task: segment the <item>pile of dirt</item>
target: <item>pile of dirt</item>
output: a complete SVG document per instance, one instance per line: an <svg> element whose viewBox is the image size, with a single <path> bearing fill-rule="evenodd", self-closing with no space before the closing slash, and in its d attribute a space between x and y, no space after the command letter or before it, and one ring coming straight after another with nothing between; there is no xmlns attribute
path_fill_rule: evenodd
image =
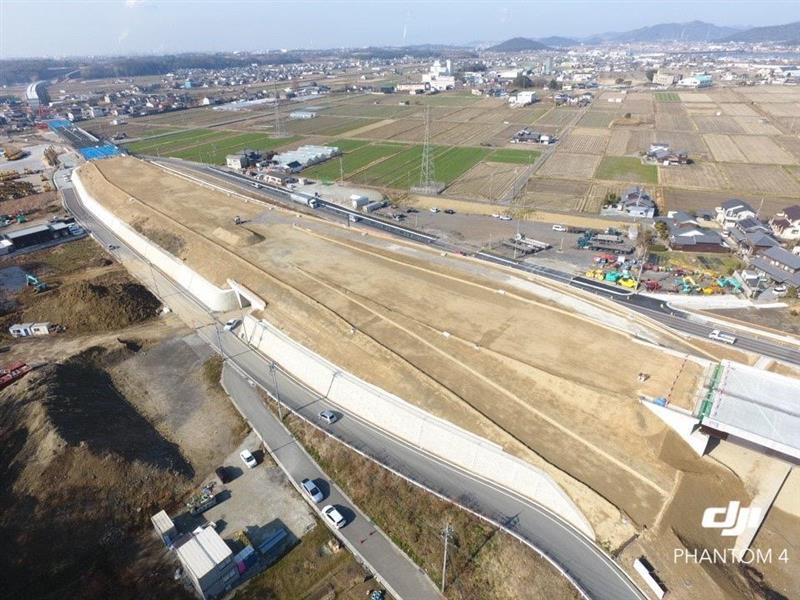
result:
<svg viewBox="0 0 800 600"><path fill-rule="evenodd" d="M84 598L88 599L189 598L188 593L170 576L174 566L163 560L163 548L152 533L148 518L159 509L175 507L191 485L192 469L175 445L165 438L121 394L103 365L117 360L128 351L120 347L116 355L97 348L61 363L46 366L0 393L0 535L5 542L0 546L0 568L5 573L4 598Z"/></svg>
<svg viewBox="0 0 800 600"><path fill-rule="evenodd" d="M67 284L42 296L38 301L24 312L25 321L47 321L63 325L70 331L82 333L106 331L123 328L146 320L156 315L161 305L160 301L143 286L122 275L111 279L103 277Z"/></svg>

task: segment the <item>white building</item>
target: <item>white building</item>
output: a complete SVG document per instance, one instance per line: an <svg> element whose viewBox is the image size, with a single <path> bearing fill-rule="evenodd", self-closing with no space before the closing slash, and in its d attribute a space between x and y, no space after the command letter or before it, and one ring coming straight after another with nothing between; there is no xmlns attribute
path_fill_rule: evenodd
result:
<svg viewBox="0 0 800 600"><path fill-rule="evenodd" d="M237 567L233 560L233 552L213 527L207 526L199 529L175 541L173 546L187 576L200 596L204 598L214 597L229 589L239 576Z"/></svg>
<svg viewBox="0 0 800 600"><path fill-rule="evenodd" d="M678 87L701 88L710 87L712 84L712 76L705 74L699 74L684 78L677 82Z"/></svg>
<svg viewBox="0 0 800 600"><path fill-rule="evenodd" d="M653 84L667 87L673 85L681 79L681 76L677 74L667 72L659 69L653 78Z"/></svg>
<svg viewBox="0 0 800 600"><path fill-rule="evenodd" d="M509 96L508 101L509 104L514 107L521 107L531 105L539 100L535 91L520 91Z"/></svg>
<svg viewBox="0 0 800 600"><path fill-rule="evenodd" d="M448 59L445 66L442 66L439 60L434 61L427 74L423 74L422 78L422 82L430 87L431 90L442 91L455 88L455 79L451 72L451 61Z"/></svg>
<svg viewBox="0 0 800 600"><path fill-rule="evenodd" d="M277 154L272 159L277 165L292 172L296 172L302 169L325 161L342 153L339 148L330 146L305 145L299 147L295 150Z"/></svg>

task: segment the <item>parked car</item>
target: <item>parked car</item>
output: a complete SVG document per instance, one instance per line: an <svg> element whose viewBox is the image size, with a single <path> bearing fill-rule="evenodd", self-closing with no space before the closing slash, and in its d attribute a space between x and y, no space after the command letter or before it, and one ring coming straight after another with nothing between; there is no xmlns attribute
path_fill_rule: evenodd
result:
<svg viewBox="0 0 800 600"><path fill-rule="evenodd" d="M435 207L431 207L429 210L430 212L435 213L439 213L440 211L441 210Z"/></svg>
<svg viewBox="0 0 800 600"><path fill-rule="evenodd" d="M499 218L500 220L505 221L511 221L512 219L513 218L507 215L500 215Z"/></svg>
<svg viewBox="0 0 800 600"><path fill-rule="evenodd" d="M224 330L227 331L232 331L238 327L241 323L241 319L234 318L227 321L224 326Z"/></svg>
<svg viewBox="0 0 800 600"><path fill-rule="evenodd" d="M223 466L216 467L215 473L222 484L229 483L232 479L231 475L227 467Z"/></svg>
<svg viewBox="0 0 800 600"><path fill-rule="evenodd" d="M249 450L245 449L240 452L240 456L242 460L248 468L254 468L257 466L257 462L253 454Z"/></svg>
<svg viewBox="0 0 800 600"><path fill-rule="evenodd" d="M410 207L406 209L406 212L411 214L413 213L417 213L419 212L416 208Z"/></svg>
<svg viewBox="0 0 800 600"><path fill-rule="evenodd" d="M562 232L566 232L567 228L563 225L559 224L555 224L552 226L552 230L555 231Z"/></svg>
<svg viewBox="0 0 800 600"><path fill-rule="evenodd" d="M338 420L338 416L333 411L329 410L324 410L319 413L319 417L328 424L332 424Z"/></svg>
<svg viewBox="0 0 800 600"><path fill-rule="evenodd" d="M349 221L355 223L361 221L361 217L354 215L350 215L349 217Z"/></svg>
<svg viewBox="0 0 800 600"><path fill-rule="evenodd" d="M332 505L328 505L322 508L322 513L327 520L338 529L340 529L346 525L346 521L341 513Z"/></svg>
<svg viewBox="0 0 800 600"><path fill-rule="evenodd" d="M306 478L302 480L301 485L303 489L309 496L313 502L318 503L323 500L323 495L322 493L312 480Z"/></svg>
<svg viewBox="0 0 800 600"><path fill-rule="evenodd" d="M452 209L446 209L445 208L444 213L450 215L455 214L455 211Z"/></svg>

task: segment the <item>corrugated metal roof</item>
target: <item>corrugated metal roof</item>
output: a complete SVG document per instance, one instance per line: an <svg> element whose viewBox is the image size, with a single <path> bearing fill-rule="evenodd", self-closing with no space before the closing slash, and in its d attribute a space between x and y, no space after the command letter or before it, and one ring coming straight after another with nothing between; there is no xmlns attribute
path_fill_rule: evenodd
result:
<svg viewBox="0 0 800 600"><path fill-rule="evenodd" d="M151 517L151 521L155 529L161 534L165 533L174 527L174 523L169 517L166 511L162 510L156 514Z"/></svg>
<svg viewBox="0 0 800 600"><path fill-rule="evenodd" d="M205 527L198 533L192 533L188 539L176 547L176 552L184 566L194 574L196 578L200 579L233 554L231 550L213 527Z"/></svg>
<svg viewBox="0 0 800 600"><path fill-rule="evenodd" d="M800 459L800 380L730 361L722 361L723 370L718 388L714 392L713 404L708 417L703 419L703 424Z"/></svg>

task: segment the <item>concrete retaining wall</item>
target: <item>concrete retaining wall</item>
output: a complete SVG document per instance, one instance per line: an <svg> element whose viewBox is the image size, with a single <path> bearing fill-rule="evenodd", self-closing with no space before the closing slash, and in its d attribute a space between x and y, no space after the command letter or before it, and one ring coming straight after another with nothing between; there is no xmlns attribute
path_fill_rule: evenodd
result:
<svg viewBox="0 0 800 600"><path fill-rule="evenodd" d="M529 464L506 453L497 445L430 414L385 391L341 370L337 366L294 341L270 324L247 315L239 334L253 346L277 362L286 371L318 394L379 428L460 468L532 500L548 509L594 540L594 533L591 526L573 502L547 474Z"/></svg>
<svg viewBox="0 0 800 600"><path fill-rule="evenodd" d="M90 194L81 181L78 168L72 172L71 180L85 207L127 244L162 272L184 288L209 309L213 311L228 311L239 307L237 295L233 289L220 288L198 274L178 259L155 244L135 230L103 206Z"/></svg>

